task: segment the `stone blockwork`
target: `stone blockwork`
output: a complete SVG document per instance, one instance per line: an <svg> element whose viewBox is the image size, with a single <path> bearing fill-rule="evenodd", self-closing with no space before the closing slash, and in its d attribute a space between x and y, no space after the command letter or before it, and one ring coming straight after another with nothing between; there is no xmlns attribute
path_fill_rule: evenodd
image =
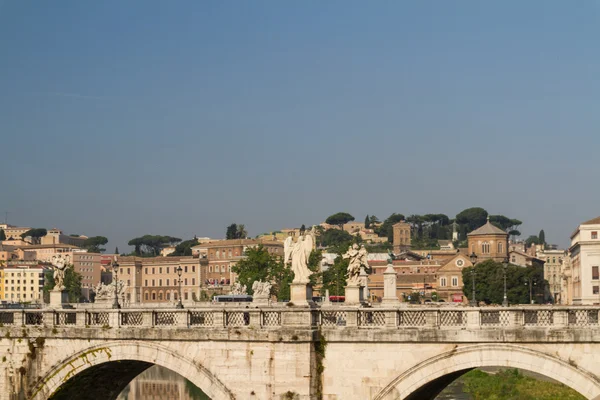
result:
<svg viewBox="0 0 600 400"><path fill-rule="evenodd" d="M496 308L356 308L333 306L318 309L270 307L252 308L208 308L188 310L150 310L0 311L0 346L4 371L0 378L0 400L27 399L69 399L76 393L79 399L113 398L133 376L154 363L168 368L189 379L213 399L294 399L359 400L431 399L452 379L473 368L484 366L514 367L534 371L566 384L590 399L600 396L600 367L591 355L600 352L600 327L598 323L598 308L535 307L502 309Z"/></svg>

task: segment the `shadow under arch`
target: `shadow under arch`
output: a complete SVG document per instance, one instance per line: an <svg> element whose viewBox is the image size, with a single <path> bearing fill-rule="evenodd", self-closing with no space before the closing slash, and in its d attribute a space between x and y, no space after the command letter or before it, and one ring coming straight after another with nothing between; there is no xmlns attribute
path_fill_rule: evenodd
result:
<svg viewBox="0 0 600 400"><path fill-rule="evenodd" d="M448 352L437 355L414 366L394 379L373 398L373 400L424 400L433 399L451 382L470 370L480 367L498 367L515 368L532 371L543 375L565 384L589 399L596 399L600 394L600 381L592 374L576 367L556 357L520 346L508 344L495 344L488 343L470 346L458 347Z"/></svg>
<svg viewBox="0 0 600 400"><path fill-rule="evenodd" d="M91 347L70 356L51 368L49 372L44 376L32 391L31 400L94 399L115 399L125 386L137 375L153 365L159 365L173 371L186 378L203 391L213 400L235 400L233 393L209 371L201 365L186 357L173 353L172 349L154 343L125 341L113 341L100 345Z"/></svg>

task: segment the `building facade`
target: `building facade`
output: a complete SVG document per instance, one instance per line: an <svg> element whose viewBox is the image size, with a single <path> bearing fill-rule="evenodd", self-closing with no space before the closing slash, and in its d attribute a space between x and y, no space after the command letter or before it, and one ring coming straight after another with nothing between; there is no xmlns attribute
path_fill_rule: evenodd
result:
<svg viewBox="0 0 600 400"><path fill-rule="evenodd" d="M565 255L565 251L563 250L546 249L538 252L536 257L544 261L544 278L548 283L548 288L549 294L556 304L562 304L561 300L563 267Z"/></svg>
<svg viewBox="0 0 600 400"><path fill-rule="evenodd" d="M98 253L78 252L71 253L71 261L74 271L81 275L82 297L89 301L94 288L101 282L102 267L101 260L102 255Z"/></svg>
<svg viewBox="0 0 600 400"><path fill-rule="evenodd" d="M491 259L497 262L503 262L508 256L508 233L497 227L492 224L488 218L486 224L468 234L468 247L469 255L473 253L477 256L477 262L479 262Z"/></svg>
<svg viewBox="0 0 600 400"><path fill-rule="evenodd" d="M404 220L393 225L393 249L394 253L399 253L405 250L410 248L411 244L411 228L410 224L406 223Z"/></svg>
<svg viewBox="0 0 600 400"><path fill-rule="evenodd" d="M579 305L600 304L600 216L581 224L571 236L571 246L569 249L572 275L573 297L573 304Z"/></svg>
<svg viewBox="0 0 600 400"><path fill-rule="evenodd" d="M43 303L44 273L51 268L47 266L39 265L37 261L31 262L12 262L2 269L3 289L3 294L2 301L14 303L18 302L31 303Z"/></svg>

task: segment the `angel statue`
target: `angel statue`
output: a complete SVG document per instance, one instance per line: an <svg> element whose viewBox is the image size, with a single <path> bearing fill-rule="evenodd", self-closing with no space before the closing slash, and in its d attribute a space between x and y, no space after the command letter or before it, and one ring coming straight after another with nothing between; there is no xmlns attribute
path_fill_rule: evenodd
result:
<svg viewBox="0 0 600 400"><path fill-rule="evenodd" d="M253 284L252 288L255 297L269 297L272 284L269 282L255 281Z"/></svg>
<svg viewBox="0 0 600 400"><path fill-rule="evenodd" d="M55 283L55 287L54 285L53 291L61 291L65 290L64 282L65 274L67 268L69 263L69 260L68 256L63 257L59 255L54 255L51 260L51 263L53 267L54 273L53 271L53 276Z"/></svg>
<svg viewBox="0 0 600 400"><path fill-rule="evenodd" d="M247 289L246 285L242 285L238 282L235 282L231 287L230 294L233 295L246 295L247 293Z"/></svg>
<svg viewBox="0 0 600 400"><path fill-rule="evenodd" d="M343 256L344 259L349 259L349 263L347 268L348 276L347 282L348 286L358 286L360 283L360 276L361 267L368 267L368 262L367 258L368 254L364 246L360 246L360 249L357 244L353 244Z"/></svg>
<svg viewBox="0 0 600 400"><path fill-rule="evenodd" d="M291 268L294 273L293 283L309 283L309 278L312 272L308 268L308 261L314 245L314 240L312 235L309 233L305 235L301 235L294 244L292 237L287 237L284 243L284 263L287 265L291 257Z"/></svg>

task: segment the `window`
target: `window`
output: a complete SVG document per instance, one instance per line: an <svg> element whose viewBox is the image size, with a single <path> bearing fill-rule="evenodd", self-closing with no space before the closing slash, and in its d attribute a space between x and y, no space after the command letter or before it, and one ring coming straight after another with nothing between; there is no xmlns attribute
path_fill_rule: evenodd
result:
<svg viewBox="0 0 600 400"><path fill-rule="evenodd" d="M213 272L213 267L211 266L209 266L209 272L213 273L211 272Z"/></svg>
<svg viewBox="0 0 600 400"><path fill-rule="evenodd" d="M162 286L162 279L159 279L159 286Z"/></svg>
<svg viewBox="0 0 600 400"><path fill-rule="evenodd" d="M594 295L598 295L599 293L599 286L593 286L593 293Z"/></svg>
<svg viewBox="0 0 600 400"><path fill-rule="evenodd" d="M168 291L166 294L166 300L170 300L170 294Z"/></svg>
<svg viewBox="0 0 600 400"><path fill-rule="evenodd" d="M221 267L221 272L224 273L226 268L226 267L227 266L223 265Z"/></svg>
<svg viewBox="0 0 600 400"><path fill-rule="evenodd" d="M152 300L156 300L156 293L153 292L152 295Z"/></svg>
<svg viewBox="0 0 600 400"><path fill-rule="evenodd" d="M163 293L161 292L159 292L158 296L159 300L162 300L163 298Z"/></svg>
<svg viewBox="0 0 600 400"><path fill-rule="evenodd" d="M127 285L130 286L131 286L130 281L131 280L127 280Z"/></svg>
<svg viewBox="0 0 600 400"><path fill-rule="evenodd" d="M155 274L155 269L153 266L152 270L152 274Z"/></svg>
<svg viewBox="0 0 600 400"><path fill-rule="evenodd" d="M155 281L153 278L152 282L152 286L155 286Z"/></svg>
<svg viewBox="0 0 600 400"><path fill-rule="evenodd" d="M130 268L127 268L127 274L130 274Z"/></svg>
<svg viewBox="0 0 600 400"><path fill-rule="evenodd" d="M458 285L458 277L452 277L451 279L452 285L453 287L457 287Z"/></svg>
<svg viewBox="0 0 600 400"><path fill-rule="evenodd" d="M166 279L166 286L169 286L169 279Z"/></svg>
<svg viewBox="0 0 600 400"><path fill-rule="evenodd" d="M168 275L169 271L169 267L166 268L166 272Z"/></svg>
<svg viewBox="0 0 600 400"><path fill-rule="evenodd" d="M143 285L147 287L148 285L148 280L145 280L145 285Z"/></svg>
<svg viewBox="0 0 600 400"><path fill-rule="evenodd" d="M185 292L184 295L184 299L187 300L188 300L188 292Z"/></svg>
<svg viewBox="0 0 600 400"><path fill-rule="evenodd" d="M146 266L145 270L145 274L148 274L148 269Z"/></svg>
<svg viewBox="0 0 600 400"><path fill-rule="evenodd" d="M447 278L444 277L440 278L440 285L441 287L445 287L446 285L446 279Z"/></svg>
<svg viewBox="0 0 600 400"><path fill-rule="evenodd" d="M195 285L195 278L192 278L192 285Z"/></svg>
<svg viewBox="0 0 600 400"><path fill-rule="evenodd" d="M184 266L184 272L187 273L188 271L188 266Z"/></svg>
<svg viewBox="0 0 600 400"><path fill-rule="evenodd" d="M149 299L149 295L146 291L145 296L145 300L148 301Z"/></svg>
<svg viewBox="0 0 600 400"><path fill-rule="evenodd" d="M490 252L490 244L488 242L484 242L483 244L482 242L482 254L489 254Z"/></svg>
<svg viewBox="0 0 600 400"><path fill-rule="evenodd" d="M599 278L599 267L597 266L592 266L592 279L594 280L598 280Z"/></svg>
<svg viewBox="0 0 600 400"><path fill-rule="evenodd" d="M475 251L475 244L472 244L471 248L471 252L474 253Z"/></svg>
<svg viewBox="0 0 600 400"><path fill-rule="evenodd" d="M502 253L503 251L503 246L502 242L498 242L497 249L498 247L498 253Z"/></svg>
<svg viewBox="0 0 600 400"><path fill-rule="evenodd" d="M184 285L185 285L189 284L187 283L188 281L186 277L184 280Z"/></svg>
<svg viewBox="0 0 600 400"><path fill-rule="evenodd" d="M195 266L192 266L192 272L195 272Z"/></svg>
<svg viewBox="0 0 600 400"><path fill-rule="evenodd" d="M592 231L591 234L591 239L598 239L598 232L596 231Z"/></svg>

